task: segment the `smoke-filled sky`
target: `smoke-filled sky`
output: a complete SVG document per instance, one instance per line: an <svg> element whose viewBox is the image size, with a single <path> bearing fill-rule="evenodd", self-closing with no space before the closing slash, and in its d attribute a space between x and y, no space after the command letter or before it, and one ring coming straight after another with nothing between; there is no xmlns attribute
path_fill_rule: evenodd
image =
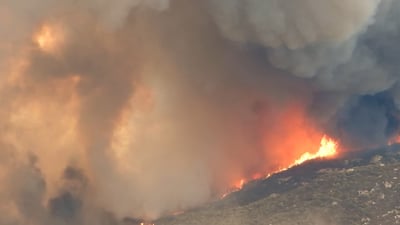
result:
<svg viewBox="0 0 400 225"><path fill-rule="evenodd" d="M322 136L326 134L339 142L343 151L358 150L386 144L398 134L400 101L399 69L400 43L400 2L395 0L183 0L123 0L117 1L95 0L58 1L44 0L2 0L0 4L0 180L0 225L45 224L117 224L125 217L154 219L166 214L197 206L211 200L231 187L239 179L267 173L287 166L304 153L316 151Z"/></svg>

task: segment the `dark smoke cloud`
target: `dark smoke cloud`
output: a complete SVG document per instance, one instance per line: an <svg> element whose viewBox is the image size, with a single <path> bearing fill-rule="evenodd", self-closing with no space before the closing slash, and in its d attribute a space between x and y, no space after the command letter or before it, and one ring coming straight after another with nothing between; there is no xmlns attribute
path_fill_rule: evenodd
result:
<svg viewBox="0 0 400 225"><path fill-rule="evenodd" d="M350 146L354 143L357 143L359 148L370 148L373 146L381 146L386 145L388 141L388 137L392 137L393 135L397 134L399 127L398 119L400 114L393 101L393 99L387 92L374 95L368 95L354 98L349 100L345 108L338 113L334 120L334 131L337 132L335 136L339 137L342 143Z"/></svg>
<svg viewBox="0 0 400 225"><path fill-rule="evenodd" d="M79 170L69 166L65 170L63 176L63 181L64 183L60 192L57 196L49 200L49 204L48 202L50 212L53 216L61 219L68 222L75 223L81 215L80 215L82 207L83 199L82 195L84 195L87 184L87 179L83 173Z"/></svg>
<svg viewBox="0 0 400 225"><path fill-rule="evenodd" d="M199 205L222 193L240 178L272 171L290 164L303 153L317 149L322 134L327 133L340 141L344 149L359 149L383 145L398 134L399 99L398 69L399 1L355 0L293 1L173 0L127 0L115 2L98 0L82 1L9 1L0 2L0 105L0 181L6 185L0 188L0 216L0 224L88 224L132 224L141 222L132 217L153 219L165 214ZM47 29L53 38L42 46L37 37Z"/></svg>

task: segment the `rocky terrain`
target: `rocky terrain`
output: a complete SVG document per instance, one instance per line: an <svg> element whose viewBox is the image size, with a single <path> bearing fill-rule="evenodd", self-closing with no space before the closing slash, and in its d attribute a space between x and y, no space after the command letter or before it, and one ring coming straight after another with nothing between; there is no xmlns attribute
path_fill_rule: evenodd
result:
<svg viewBox="0 0 400 225"><path fill-rule="evenodd" d="M393 145L387 148L349 155L344 159L312 161L275 175L267 179L250 182L240 191L234 193L219 201L214 202L200 208L190 210L180 215L164 218L154 222L157 225L315 225L389 225L400 224L400 145Z"/></svg>

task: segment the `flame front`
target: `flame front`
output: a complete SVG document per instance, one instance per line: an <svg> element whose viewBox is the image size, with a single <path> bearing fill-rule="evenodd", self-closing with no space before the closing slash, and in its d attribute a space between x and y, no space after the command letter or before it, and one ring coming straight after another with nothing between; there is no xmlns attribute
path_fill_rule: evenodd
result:
<svg viewBox="0 0 400 225"><path fill-rule="evenodd" d="M308 152L304 153L299 159L298 158L292 166L297 165L299 165L307 161L320 158L330 158L336 156L338 152L337 151L337 142L324 135L321 140L320 145L319 151L313 154Z"/></svg>
<svg viewBox="0 0 400 225"><path fill-rule="evenodd" d="M275 174L287 170L295 166L300 165L308 161L316 159L327 159L336 157L338 154L338 142L332 139L326 135L323 135L320 142L320 147L316 153L305 152L297 159L291 164L286 167L279 169L275 171L269 172L263 178L267 178ZM242 189L246 183L252 180L256 180L262 177L260 174L255 174L249 179L245 179L243 178L234 183L233 188L229 191L223 194L220 198L224 198L231 193Z"/></svg>
<svg viewBox="0 0 400 225"><path fill-rule="evenodd" d="M398 135L395 136L390 139L389 138L388 145L399 144L400 142L400 136Z"/></svg>
<svg viewBox="0 0 400 225"><path fill-rule="evenodd" d="M241 179L240 181L235 184L235 188L238 189L242 189L246 181L245 179Z"/></svg>

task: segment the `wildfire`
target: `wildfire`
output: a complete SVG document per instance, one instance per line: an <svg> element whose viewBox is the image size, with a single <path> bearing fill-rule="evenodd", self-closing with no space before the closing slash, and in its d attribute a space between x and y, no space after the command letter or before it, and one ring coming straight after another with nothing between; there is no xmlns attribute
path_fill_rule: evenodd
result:
<svg viewBox="0 0 400 225"><path fill-rule="evenodd" d="M245 179L242 179L234 185L236 189L242 189L246 181Z"/></svg>
<svg viewBox="0 0 400 225"><path fill-rule="evenodd" d="M295 166L302 164L307 161L318 159L326 158L326 159L335 157L338 153L338 143L334 140L325 135L324 135L321 140L320 142L320 146L317 152L313 153L307 152L303 154L291 164L288 166L272 172L267 174L267 175L263 177L267 178L274 174L287 170ZM249 181L258 179L262 177L260 174L257 174L251 177L253 178L249 180L243 179L241 179L233 185L233 189L230 191L222 195L221 198L223 198L235 191L242 189L245 184Z"/></svg>
<svg viewBox="0 0 400 225"><path fill-rule="evenodd" d="M334 157L337 153L337 142L329 138L325 135L324 135L320 142L320 146L319 151L313 154L308 152L304 153L299 159L298 158L292 166L297 165L299 165L307 161L320 158L327 158Z"/></svg>
<svg viewBox="0 0 400 225"><path fill-rule="evenodd" d="M396 136L392 138L388 141L388 145L399 144L400 142L400 136Z"/></svg>

